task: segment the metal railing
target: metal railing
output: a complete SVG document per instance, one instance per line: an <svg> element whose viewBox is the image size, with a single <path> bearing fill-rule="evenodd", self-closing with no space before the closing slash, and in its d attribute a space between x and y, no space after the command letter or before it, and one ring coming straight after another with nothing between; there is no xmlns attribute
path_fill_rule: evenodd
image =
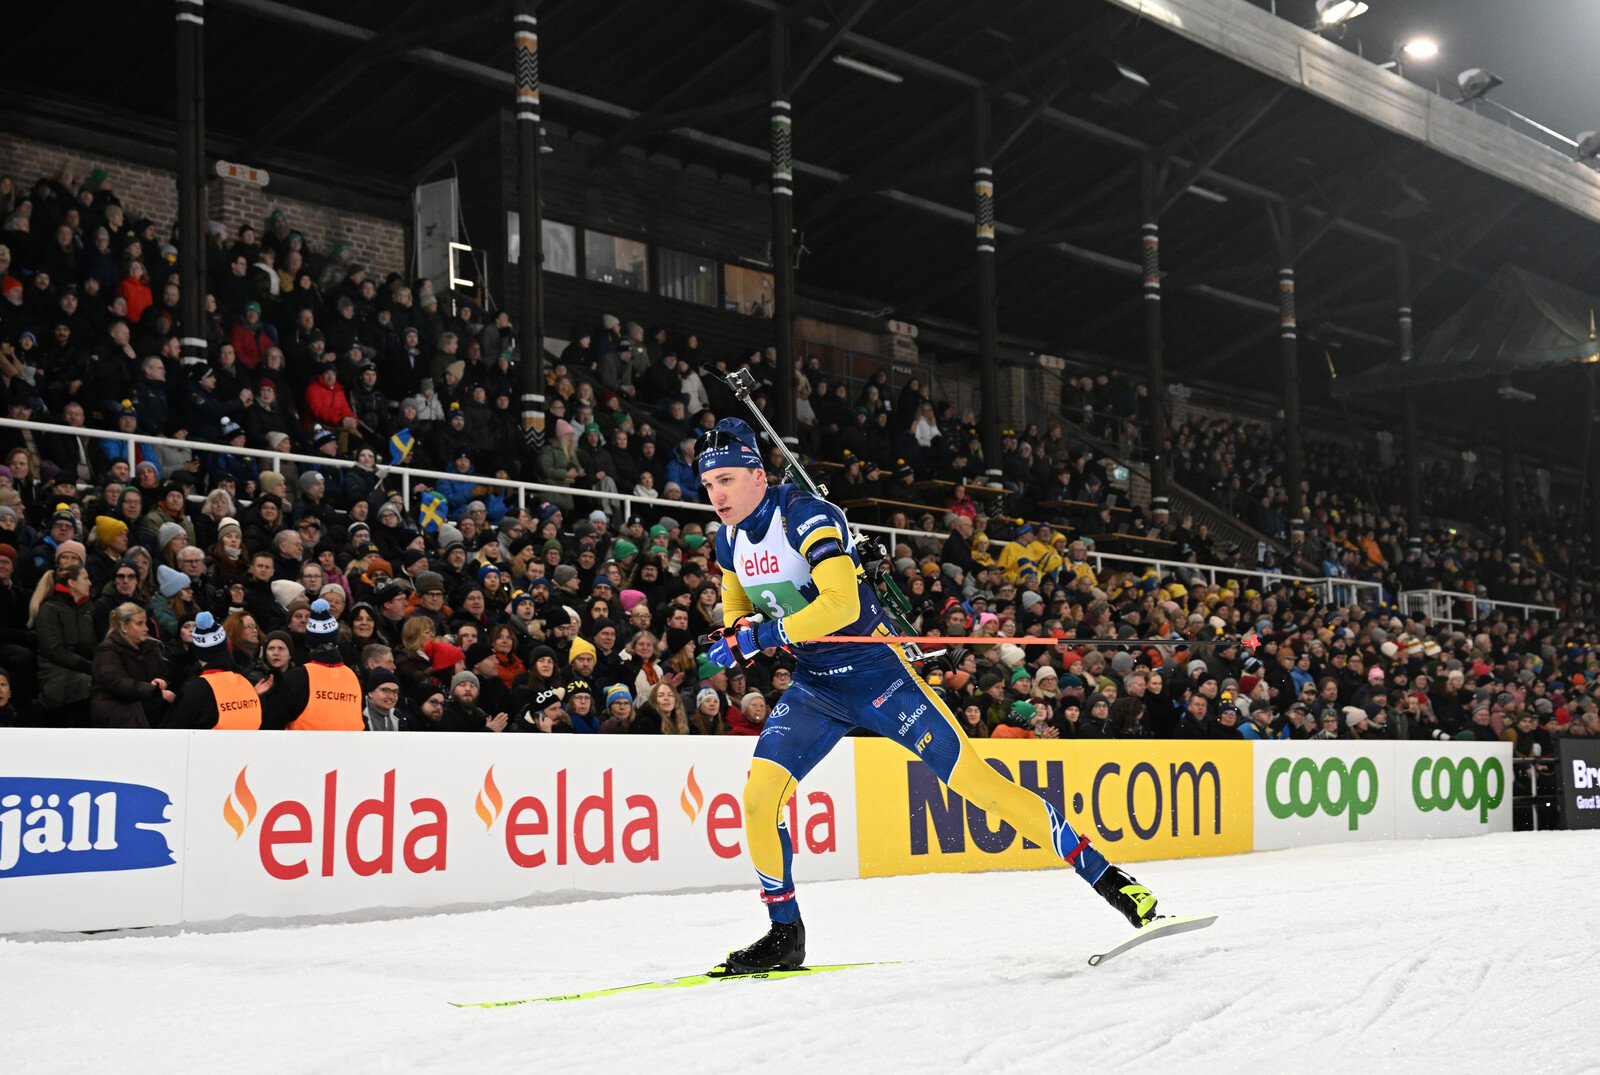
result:
<svg viewBox="0 0 1600 1075"><path fill-rule="evenodd" d="M1242 583L1253 582L1264 588L1280 581L1312 589L1320 595L1324 603L1341 605L1377 603L1383 588L1377 583L1353 579L1296 576L1276 572L1170 561L1120 554L1089 552L1087 558L1100 574L1108 562L1114 565L1128 565L1127 569L1150 566L1175 574L1182 580L1198 575L1205 579L1208 585L1216 585L1219 579L1238 578Z"/></svg>
<svg viewBox="0 0 1600 1075"><path fill-rule="evenodd" d="M402 497L410 507L412 482L469 481L475 485L514 491L518 508L527 508L529 495L533 493L535 506L553 495L594 502L638 505L662 514L683 510L708 514L714 510L707 504L689 500L677 501L553 485L469 473L465 474L402 466L378 466L378 475L399 477ZM283 463L294 463L298 469L345 469L357 467L356 460L212 443L5 418L0 418L0 427L27 429L39 434L63 434L124 443L128 446L130 469L135 465L138 444L175 448L196 452L238 456L268 461L270 471L279 472ZM855 529L888 535L892 546L903 538L914 544L916 539L946 539L948 533L896 528L869 524L853 524Z"/></svg>
<svg viewBox="0 0 1600 1075"><path fill-rule="evenodd" d="M1399 596L1400 609L1409 617L1426 617L1434 622L1461 627L1490 615L1497 609L1517 610L1525 619L1541 613L1555 619L1561 615L1557 607L1502 600L1484 595L1432 589L1403 591Z"/></svg>
<svg viewBox="0 0 1600 1075"><path fill-rule="evenodd" d="M514 492L518 506L525 509L532 494L536 505L552 494L590 502L635 504L658 512L712 512L710 505L691 501L673 501L495 477L398 466L378 466L379 477L399 477L402 496L410 507L413 482L463 481ZM1329 603L1345 604L1374 602L1382 591L1379 584L1355 580L1296 576L1267 571L1199 564L1093 551L1088 555L1099 573L1110 563L1142 568L1150 566L1188 578L1198 575L1214 585L1218 579L1234 578L1266 584L1283 580L1316 591ZM0 418L0 427L26 429L39 434L64 434L127 444L130 464L137 458L137 445L160 446L265 460L275 472L286 462L303 469L349 469L358 465L354 460L246 447L236 448L212 443L5 418ZM904 538L912 546L919 540L946 540L947 532L897 528L871 524L854 524L855 529L887 536L892 546Z"/></svg>

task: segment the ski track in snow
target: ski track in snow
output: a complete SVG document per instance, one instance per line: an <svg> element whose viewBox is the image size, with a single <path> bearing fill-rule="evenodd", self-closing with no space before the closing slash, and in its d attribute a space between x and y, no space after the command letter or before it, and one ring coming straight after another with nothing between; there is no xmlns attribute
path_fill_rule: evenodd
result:
<svg viewBox="0 0 1600 1075"><path fill-rule="evenodd" d="M623 1071L746 1070L775 1061L810 1071L1037 1071L1235 1072L1259 1065L1277 1071L1600 1072L1600 1032L1591 1013L1600 983L1600 832L1556 832L1442 841L1341 845L1132 866L1172 913L1221 913L1211 929L1153 942L1094 969L1085 960L1126 937L1126 925L1070 874L1054 871L906 877L801 885L811 962L905 961L804 979L736 982L578 1002L494 1010L456 1010L445 1002L527 998L698 972L765 929L753 891L643 896L368 922L0 941L6 1000L6 1068L13 1072Z"/></svg>

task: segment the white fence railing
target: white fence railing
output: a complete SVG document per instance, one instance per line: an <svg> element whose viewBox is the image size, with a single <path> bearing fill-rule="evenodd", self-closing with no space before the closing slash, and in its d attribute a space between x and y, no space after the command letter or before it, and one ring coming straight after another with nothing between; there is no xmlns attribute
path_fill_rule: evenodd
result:
<svg viewBox="0 0 1600 1075"><path fill-rule="evenodd" d="M1535 616L1559 617L1561 611L1556 607L1497 599L1489 596L1461 592L1429 589L1404 591L1400 595L1400 604L1403 612L1410 617L1427 617L1435 623L1462 626L1491 615L1496 609L1515 611L1525 619Z"/></svg>
<svg viewBox="0 0 1600 1075"><path fill-rule="evenodd" d="M652 511L711 513L710 505L692 501L672 501L473 474L469 475L411 467L379 466L379 475L398 478L406 505L410 505L413 482L461 481L469 477L473 484L510 491L519 507L527 508L531 495L535 504L557 495L600 505L621 503ZM1378 583L1346 579L1303 577L1274 572L1180 562L1092 551L1088 556L1098 572L1123 564L1125 569L1153 566L1188 579L1198 574L1212 584L1229 577L1264 585L1283 580L1312 589L1326 602L1343 605L1375 602L1382 592ZM246 457L265 461L268 469L280 472L284 463L294 463L298 468L335 469L356 467L355 460L228 445L4 418L0 418L0 427L26 429L38 434L66 434L127 444L130 461L137 458L138 444ZM870 524L856 524L857 529L886 536L891 548L900 541L945 541L946 532L903 529Z"/></svg>
<svg viewBox="0 0 1600 1075"><path fill-rule="evenodd" d="M1310 577L1290 575L1277 572L1171 561L1121 554L1089 552L1088 559L1100 574L1109 565L1115 569L1128 570L1153 566L1186 579L1198 575L1205 579L1208 585L1216 585L1220 579L1238 578L1242 585L1254 583L1260 590L1278 582L1286 582L1312 589L1320 595L1324 603L1341 605L1377 603L1383 590L1379 583L1342 578Z"/></svg>
<svg viewBox="0 0 1600 1075"><path fill-rule="evenodd" d="M535 505L556 495L601 505L621 503L660 513L694 512L711 514L710 505L694 501L675 501L485 476L397 466L379 466L380 475L397 477L401 483L400 490L408 506L412 504L411 491L413 482L471 481L476 485L507 490L515 495L517 506L526 509L531 494ZM211 443L12 419L0 417L0 426L30 430L37 434L66 434L127 444L130 463L137 458L137 444L252 458L267 461L269 470L280 472L284 463L294 463L298 468L324 470L356 467L355 460ZM891 549L896 542L935 539L942 543L948 534L856 523L854 528L888 536Z"/></svg>

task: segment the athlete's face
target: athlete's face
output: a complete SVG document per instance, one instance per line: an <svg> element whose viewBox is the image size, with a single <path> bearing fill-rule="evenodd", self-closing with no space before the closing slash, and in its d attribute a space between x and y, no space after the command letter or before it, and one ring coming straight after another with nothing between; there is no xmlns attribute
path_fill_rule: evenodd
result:
<svg viewBox="0 0 1600 1075"><path fill-rule="evenodd" d="M712 505L723 523L737 526L756 509L767 490L765 470L731 466L709 469L701 479Z"/></svg>

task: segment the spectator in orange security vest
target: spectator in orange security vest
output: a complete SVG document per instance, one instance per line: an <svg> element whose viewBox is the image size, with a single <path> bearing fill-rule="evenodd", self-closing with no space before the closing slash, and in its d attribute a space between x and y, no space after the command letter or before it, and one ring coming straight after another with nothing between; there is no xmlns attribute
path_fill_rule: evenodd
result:
<svg viewBox="0 0 1600 1075"><path fill-rule="evenodd" d="M292 717L285 726L290 730L361 731L365 729L362 691L356 673L343 663L339 648L339 625L325 600L319 599L313 603L306 629L309 659L305 665L292 668L283 675L281 683L273 691L284 691L281 712Z"/></svg>
<svg viewBox="0 0 1600 1075"><path fill-rule="evenodd" d="M215 620L210 612L201 612L195 621L190 649L200 666L199 674L185 683L178 693L176 702L162 720L162 727L185 729L259 730L262 723L262 707L256 687L236 670L223 625Z"/></svg>

